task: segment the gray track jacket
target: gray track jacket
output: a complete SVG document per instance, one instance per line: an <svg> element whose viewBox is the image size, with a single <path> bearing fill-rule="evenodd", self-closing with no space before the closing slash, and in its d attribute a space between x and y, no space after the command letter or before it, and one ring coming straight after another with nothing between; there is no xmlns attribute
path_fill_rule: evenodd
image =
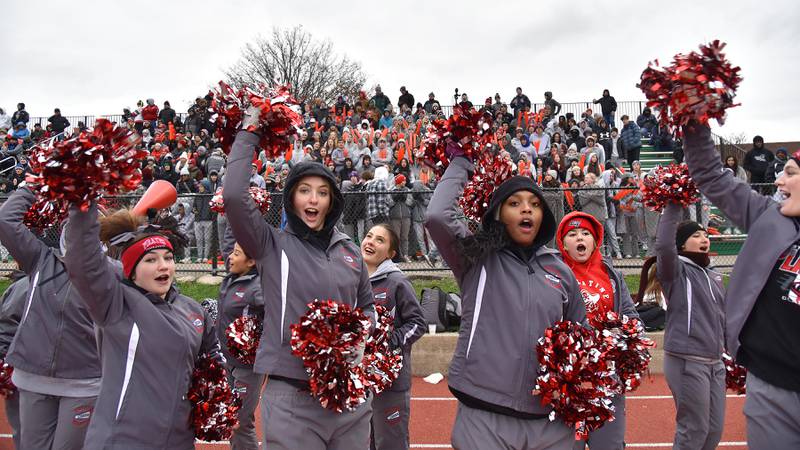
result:
<svg viewBox="0 0 800 450"><path fill-rule="evenodd" d="M256 316L259 321L263 321L264 302L261 292L261 281L257 271L236 277L229 275L224 278L220 288L218 304L218 322L216 326L217 336L223 352L229 366L252 369L252 365L245 365L231 355L227 346L227 327L236 319L243 316Z"/></svg>
<svg viewBox="0 0 800 450"><path fill-rule="evenodd" d="M8 351L7 362L21 371L41 376L62 379L96 379L101 377L101 369L93 322L78 293L73 286L57 251L45 245L23 224L23 217L35 200L34 194L26 188L19 188L0 208L0 240L31 280L23 313L16 335Z"/></svg>
<svg viewBox="0 0 800 450"><path fill-rule="evenodd" d="M307 304L316 299L332 299L361 309L374 320L374 305L367 270L358 247L344 234L335 230L326 251L322 251L294 234L289 223L284 230L276 229L267 224L253 202L248 191L250 166L259 138L256 134L240 131L237 136L228 160L228 170L225 178L224 199L226 214L236 240L249 256L256 260L264 301L264 329L254 367L254 372L307 381L308 377L300 358L292 355L290 325L298 322L308 309Z"/></svg>
<svg viewBox="0 0 800 450"><path fill-rule="evenodd" d="M506 249L489 254L481 263L470 267L459 252L457 242L471 233L457 209L458 199L462 193L472 164L463 157L452 160L436 189L429 205L426 226L437 247L454 274L462 294L462 319L456 349L449 370L449 384L451 388L488 403L530 414L548 414L552 408L542 405L540 397L531 395L537 377L538 365L536 343L547 327L562 319L586 324L585 306L575 277L560 258L557 251L542 246L526 264Z"/></svg>
<svg viewBox="0 0 800 450"><path fill-rule="evenodd" d="M681 206L671 203L665 209L660 218L656 240L657 272L668 306L667 311L664 341L664 350L673 354L698 356L715 360L719 359L723 350L724 340L724 292L722 276L718 273L698 265L686 257L679 255L675 242L677 228L683 214Z"/></svg>
<svg viewBox="0 0 800 450"><path fill-rule="evenodd" d="M6 290L3 294L2 303L0 306L0 359L4 359L13 340L23 313L29 287L29 279L25 274L21 277L18 277Z"/></svg>
<svg viewBox="0 0 800 450"><path fill-rule="evenodd" d="M724 173L718 153L710 136L710 129L706 126L697 125L693 127L685 127L684 154L691 175L702 193L738 227L748 233L748 237L737 258L730 280L725 301L726 323L726 349L733 355L737 354L739 346L739 335L776 262L782 253L800 239L800 229L795 218L785 216L780 213L780 204L768 197L758 194L728 171Z"/></svg>
<svg viewBox="0 0 800 450"><path fill-rule="evenodd" d="M84 444L86 449L194 449L194 431L190 422L191 403L186 398L196 361L202 353L221 358L212 321L200 304L181 294L173 287L165 298L145 292L131 283L121 280L105 262L98 235L97 209L94 204L86 213L72 207L65 237L67 251L64 258L69 276L101 332L101 347L103 378L93 417Z"/></svg>
<svg viewBox="0 0 800 450"><path fill-rule="evenodd" d="M375 305L384 305L394 316L394 329L389 343L392 349L401 348L403 356L403 366L399 375L390 388L391 391L405 391L411 388L411 346L426 332L426 322L420 305L410 281L391 260L385 260L370 277Z"/></svg>

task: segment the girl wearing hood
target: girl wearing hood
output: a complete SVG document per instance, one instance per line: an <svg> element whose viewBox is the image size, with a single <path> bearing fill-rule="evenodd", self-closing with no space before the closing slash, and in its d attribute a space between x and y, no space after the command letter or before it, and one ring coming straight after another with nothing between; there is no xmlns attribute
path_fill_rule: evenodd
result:
<svg viewBox="0 0 800 450"><path fill-rule="evenodd" d="M458 210L458 203L473 167L458 143L449 142L446 150L451 162L435 190L427 212L426 227L456 279L463 297L463 315L456 348L449 370L449 388L460 403L452 434L452 446L459 449L513 448L538 449L571 449L574 441L572 430L559 420L549 421L550 407L542 405L540 397L532 395L538 368L535 344L547 328L562 319L585 324L585 308L576 279L555 251L544 246L555 234L556 224L540 190L529 177L514 176L503 183L494 191L478 232L473 233Z"/></svg>
<svg viewBox="0 0 800 450"><path fill-rule="evenodd" d="M724 343L724 291L721 275L709 269L710 261L708 255L710 245L707 232L700 224L692 221L679 222L684 208L671 202L665 209L659 221L656 242L656 269L667 305L664 341L664 373L676 405L676 431L674 439L674 449L715 449L721 438L724 420L725 400L725 368L721 359ZM776 447L753 447L758 448L780 448Z"/></svg>
<svg viewBox="0 0 800 450"><path fill-rule="evenodd" d="M367 270L358 247L334 226L342 214L344 201L333 174L318 162L301 162L291 169L283 191L284 207L287 222L284 230L274 228L266 223L248 192L249 167L260 138L256 133L241 130L236 137L228 161L228 167L223 194L227 217L234 236L244 252L255 261L261 280L261 288L264 301L264 328L253 369L255 373L268 374L269 379L264 388L261 414L266 448L275 449L320 448L357 448L368 443L372 402L367 401L353 411L338 413L321 406L318 400L310 395L308 376L301 359L292 354L290 325L299 322L301 316L307 312L309 303L316 299L330 299L359 308L374 320L373 298ZM244 116L243 129L256 128L259 111L251 107ZM363 354L363 347L350 361L353 366L358 365Z"/></svg>
<svg viewBox="0 0 800 450"><path fill-rule="evenodd" d="M425 332L426 322L420 305L410 281L392 260L398 256L399 238L388 224L379 224L372 227L365 236L361 244L361 253L369 274L375 304L384 306L394 317L394 327L389 345L393 349L401 349L403 356L403 366L399 375L390 388L375 396L372 402L373 409L372 424L372 448L376 450L407 450L409 446L409 433L408 429L410 408L411 368L411 347Z"/></svg>
<svg viewBox="0 0 800 450"><path fill-rule="evenodd" d="M614 268L609 258L602 257L599 247L603 244L604 228L600 221L589 214L582 212L574 212L565 216L559 225L556 235L558 248L564 261L574 274L578 282L586 309L586 313L590 323L595 319L600 319L612 311L618 314L638 319L638 315L622 274ZM613 398L613 404L615 408L614 421L605 423L601 428L590 433L586 442L575 442L574 450L584 449L586 443L594 450L610 449L619 450L624 449L624 440L626 419L625 404L625 394Z"/></svg>
<svg viewBox="0 0 800 450"><path fill-rule="evenodd" d="M121 210L99 220L97 205L93 203L86 213L76 206L70 208L69 222L64 231L66 249L64 264L73 286L80 295L99 332L98 344L103 370L100 391L84 445L84 449L135 448L194 449L195 434L191 421L192 406L187 396L196 364L205 356L224 363L214 331L213 320L200 304L179 292L174 284L176 266L174 256L186 243L186 238L176 231L174 221L161 222L159 227L142 225L143 218L135 216L128 210ZM109 253L118 255L122 265L122 274L106 262L103 247L109 246Z"/></svg>
<svg viewBox="0 0 800 450"><path fill-rule="evenodd" d="M748 447L755 449L800 448L800 326L800 302L798 295L800 240L800 153L795 153L787 160L782 174L775 182L778 200L754 192L748 185L737 180L733 174L723 170L719 155L714 146L709 127L694 123L684 127L685 158L692 176L701 191L738 227L748 232L748 237L738 257L732 272L725 302L725 333L727 350L738 362L747 368L747 396L744 407L744 414L747 420ZM673 307L670 303L668 313Z"/></svg>

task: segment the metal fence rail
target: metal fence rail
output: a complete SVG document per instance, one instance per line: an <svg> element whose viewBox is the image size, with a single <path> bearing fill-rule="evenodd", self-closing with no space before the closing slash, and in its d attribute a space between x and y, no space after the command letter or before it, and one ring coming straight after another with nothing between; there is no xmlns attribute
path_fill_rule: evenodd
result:
<svg viewBox="0 0 800 450"><path fill-rule="evenodd" d="M732 267L746 235L710 205L697 204L693 213L687 212L686 217L702 221L718 230L722 234L712 237L712 260L717 267ZM227 223L224 215L214 215L211 224L211 242L209 255L198 254L196 229L189 229L187 234L192 242L186 255L179 255L179 272L220 274L225 271L220 255L220 241ZM357 205L365 205L369 195L401 195L408 194L419 199L431 196L433 191L416 192L392 190L378 193L354 192L345 193L345 213L337 225L339 229L349 234L359 244L371 222L363 208ZM427 236L422 236L422 240L417 239L415 228L412 221L407 235L410 261L400 264L405 271L418 273L433 272L447 270L440 263L432 267L422 256L426 246ZM645 224L645 210L636 218L641 222L639 239L641 251L630 258L616 259L615 265L632 273L637 271L652 250L645 247L649 236L651 245L653 236L646 235L648 228ZM276 191L272 196L271 208L263 219L272 226L279 228L282 222L282 194ZM117 196L104 198L105 207L110 210L135 206L139 196ZM188 211L193 210L195 205L210 201L212 194L180 194L177 203L183 203ZM39 233L42 240L53 246L58 246L60 227L54 226ZM6 251L2 249L0 256L0 273L14 268ZM609 190L605 188L582 188L578 189L545 189L558 192L588 190ZM564 201L565 212L570 212L569 205ZM177 214L177 204L171 209L173 214ZM477 229L477 223L470 223L472 230ZM2 196L0 204L8 197Z"/></svg>

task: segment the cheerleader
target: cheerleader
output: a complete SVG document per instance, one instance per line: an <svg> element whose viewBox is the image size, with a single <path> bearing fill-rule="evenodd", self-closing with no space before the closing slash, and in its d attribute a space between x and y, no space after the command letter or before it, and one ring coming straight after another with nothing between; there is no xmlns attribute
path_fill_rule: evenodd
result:
<svg viewBox="0 0 800 450"><path fill-rule="evenodd" d="M800 252L800 154L796 153L787 161L782 174L776 181L778 201L754 192L747 184L739 181L731 171L724 171L707 126L694 124L684 128L685 158L692 176L702 193L738 227L748 232L748 238L737 258L731 277L725 304L726 314L725 334L727 351L747 368L747 396L744 407L747 424L748 447L755 449L781 449L800 448L800 334L800 298L798 288L800 266L797 262Z"/></svg>
<svg viewBox="0 0 800 450"><path fill-rule="evenodd" d="M384 306L394 317L394 327L390 342L391 349L401 349L403 356L403 366L399 375L390 388L375 396L372 402L373 410L372 423L372 448L378 450L403 450L409 448L409 426L411 374L411 347L425 332L426 324L421 307L409 280L392 260L398 254L399 238L388 224L377 224L369 230L361 244L361 253L369 273L375 304Z"/></svg>
<svg viewBox="0 0 800 450"><path fill-rule="evenodd" d="M227 329L231 322L242 316L253 316L258 323L263 323L263 302L260 278L256 269L256 261L248 256L237 242L232 247L227 243L230 234L226 232L226 247L223 252L227 254L228 270L229 274L222 280L218 300L218 311L217 336L226 360L226 367L233 380L233 387L239 394L243 404L238 412L239 426L234 432L230 440L231 449L258 450L258 444L255 426L255 411L259 403L261 388L265 378L263 374L255 373L252 364L244 363L232 355L227 345Z"/></svg>
<svg viewBox="0 0 800 450"><path fill-rule="evenodd" d="M495 190L477 233L472 233L458 208L458 203L473 167L458 144L451 142L446 149L451 162L435 190L427 212L426 227L454 275L462 293L463 315L455 352L449 370L449 388L458 400L458 410L452 434L452 446L458 449L572 449L575 431L559 420L548 420L551 408L542 404L539 396L532 395L538 372L536 342L548 327L561 319L585 324L585 308L576 279L554 250L544 246L556 233L556 224L540 190L530 178L516 176L506 181Z"/></svg>
<svg viewBox="0 0 800 450"><path fill-rule="evenodd" d="M34 193L22 186L0 208L0 243L6 247L30 280L26 295L26 301L16 334L8 350L6 362L15 368L12 379L19 391L20 447L24 449L84 449L84 440L101 386L101 367L93 322L83 300L66 273L62 260L64 248L54 249L47 246L23 224L24 216L35 200ZM111 280L119 278L113 269L108 269ZM101 253L98 264L108 264Z"/></svg>
<svg viewBox="0 0 800 450"><path fill-rule="evenodd" d="M269 380L264 386L261 408L265 448L274 449L319 448L365 448L369 440L371 405L369 400L352 411L339 413L323 407L309 393L308 376L301 359L292 354L290 326L298 322L308 309L307 304L316 299L330 299L359 308L374 320L373 297L367 271L359 249L348 236L334 228L342 213L344 202L334 175L318 162L302 162L294 166L288 176L283 192L286 227L282 231L267 224L248 193L250 165L259 140L256 133L239 131L229 157L223 197L228 220L234 236L244 252L256 261L264 302L264 328L253 369L256 373L268 374ZM250 107L245 116L243 129L258 123L258 110ZM363 354L363 347L352 356L351 365L358 365Z"/></svg>
<svg viewBox="0 0 800 450"><path fill-rule="evenodd" d="M186 240L167 227L141 227L141 219L127 210L119 211L98 221L97 207L93 204L86 212L71 206L69 223L64 231L66 244L64 263L69 277L99 329L103 376L96 407L85 441L84 449L127 448L194 449L195 435L190 419L192 406L187 397L196 363L201 356L222 359L212 320L201 306L191 298L180 294L175 285L175 255ZM105 263L102 240L122 262L122 279Z"/></svg>
<svg viewBox="0 0 800 450"><path fill-rule="evenodd" d="M715 449L721 438L724 421L725 399L725 369L721 358L724 342L724 291L721 275L709 269L709 241L707 232L700 224L690 221L679 222L684 210L676 203L670 203L660 217L656 239L656 257L657 275L667 303L664 343L664 373L676 406L676 430L673 449Z"/></svg>
<svg viewBox="0 0 800 450"><path fill-rule="evenodd" d="M603 225L591 215L583 212L573 212L564 217L559 226L556 234L558 247L564 261L573 272L578 281L590 323L594 317L599 320L609 312L615 312L619 315L638 319L638 315L623 276L618 270L614 269L609 258L604 258L599 251L599 246L603 241ZM626 423L625 394L614 397L613 402L615 419L590 433L586 442L580 441L575 444L575 450L584 449L587 442L592 450L601 450L608 449L619 450L623 449Z"/></svg>

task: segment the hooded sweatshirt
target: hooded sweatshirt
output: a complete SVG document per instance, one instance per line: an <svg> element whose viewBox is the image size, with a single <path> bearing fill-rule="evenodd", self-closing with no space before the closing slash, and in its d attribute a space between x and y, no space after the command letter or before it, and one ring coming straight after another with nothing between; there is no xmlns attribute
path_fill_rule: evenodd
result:
<svg viewBox="0 0 800 450"><path fill-rule="evenodd" d="M557 246L564 261L573 272L579 284L590 322L592 318L601 317L607 312L612 311L634 318L639 317L622 274L611 266L611 262L602 256L599 249L603 242L604 232L602 224L590 214L575 211L565 216L559 225L556 235ZM595 239L595 249L586 262L580 263L572 259L564 248L563 235L566 234L565 229L574 227L581 221L589 223L592 228L591 232Z"/></svg>
<svg viewBox="0 0 800 450"><path fill-rule="evenodd" d="M545 418L552 409L541 403L541 398L532 395L538 370L538 361L534 343L544 334L545 329L561 319L586 324L585 308L577 280L555 251L543 246L554 236L556 225L551 212L542 199L543 220L532 248L524 249L515 245L488 251L475 263L466 258L462 242L472 234L457 205L473 166L465 157L455 157L451 162L436 188L428 208L425 223L431 237L455 276L462 294L462 320L455 352L449 370L448 381L452 392L464 404L496 413L527 419ZM542 194L529 178L515 177L501 184L495 191L481 225L488 229L503 225L494 219L503 201L518 190L527 190L542 198Z"/></svg>
<svg viewBox="0 0 800 450"><path fill-rule="evenodd" d="M70 278L101 333L100 348L103 371L101 387L84 445L86 449L124 448L173 449L194 449L194 430L190 422L191 404L187 396L196 362L204 354L224 362L214 330L213 320L199 303L181 294L173 286L164 297L144 291L128 280L122 281L105 263L100 241L97 207L93 204L86 213L71 207L69 223L65 230L66 253L63 260Z"/></svg>
<svg viewBox="0 0 800 450"><path fill-rule="evenodd" d="M426 322L420 305L410 281L393 261L388 259L379 265L375 272L369 277L375 304L384 306L394 318L394 327L389 344L392 349L401 349L403 357L403 365L398 377L389 389L391 391L405 391L411 389L411 346L426 332Z"/></svg>
<svg viewBox="0 0 800 450"><path fill-rule="evenodd" d="M300 359L292 354L290 325L299 322L300 317L307 312L309 303L316 299L330 299L357 307L374 320L374 303L367 270L358 247L344 234L333 227L343 210L343 199L331 172L318 163L304 162L296 165L289 174L284 190L287 224L284 230L275 229L267 224L248 192L250 165L260 137L256 134L241 130L237 135L230 154L223 195L229 224L239 244L248 255L257 261L257 270L261 277L261 288L264 301L264 328L254 366L255 372L285 379L305 382L309 378ZM291 206L291 192L301 178L314 175L329 181L331 192L331 207L322 231L311 231L296 215Z"/></svg>

